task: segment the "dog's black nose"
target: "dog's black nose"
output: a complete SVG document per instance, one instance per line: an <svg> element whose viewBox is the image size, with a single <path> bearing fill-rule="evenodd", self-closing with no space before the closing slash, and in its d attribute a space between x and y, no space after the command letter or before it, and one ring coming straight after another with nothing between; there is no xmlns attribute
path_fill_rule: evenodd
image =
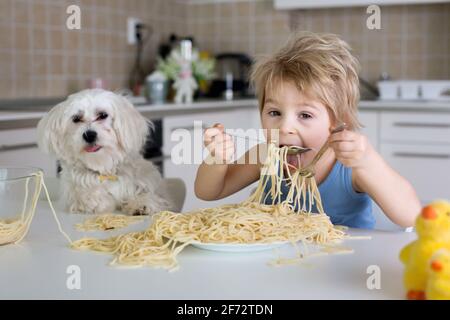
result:
<svg viewBox="0 0 450 320"><path fill-rule="evenodd" d="M88 130L89 131L85 131L82 136L84 140L88 143L94 143L97 137L97 133L96 131Z"/></svg>

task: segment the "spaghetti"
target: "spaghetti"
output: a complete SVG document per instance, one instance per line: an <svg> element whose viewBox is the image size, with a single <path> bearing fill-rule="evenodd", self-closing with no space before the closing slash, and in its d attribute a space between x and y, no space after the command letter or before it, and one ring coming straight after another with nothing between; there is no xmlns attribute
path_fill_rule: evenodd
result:
<svg viewBox="0 0 450 320"><path fill-rule="evenodd" d="M76 224L75 228L79 231L97 231L95 230L104 231L118 229L127 227L127 226L143 221L144 219L143 217L135 216L130 216L119 214L104 214L91 218L87 219L81 223Z"/></svg>
<svg viewBox="0 0 450 320"><path fill-rule="evenodd" d="M71 244L72 242L70 238L62 229L61 225L51 201L47 188L45 184L42 170L32 174L26 178L25 189L25 194L21 213L19 214L17 219L0 219L0 245L12 243L16 244L23 240L28 231L35 213L37 204L42 187L43 188L59 230ZM29 192L29 183L32 178L34 178L35 182L34 194L33 194L30 207L27 207Z"/></svg>
<svg viewBox="0 0 450 320"><path fill-rule="evenodd" d="M27 232L31 223L34 213L38 195L40 191L40 187L37 180L36 183L35 194L32 200L31 207L27 210L27 206L29 194L29 185L31 177L27 177L25 184L25 192L24 199L22 207L22 211L19 215L19 219L4 219L0 220L0 245L12 243L18 243L23 239Z"/></svg>
<svg viewBox="0 0 450 320"><path fill-rule="evenodd" d="M153 216L153 222L146 231L129 233L103 240L92 238L83 238L71 244L74 249L111 253L115 256L110 264L116 265L161 267L172 270L178 268L177 256L186 246L194 242L209 243L270 243L280 241L327 244L335 242L343 238L346 234L342 229L334 227L329 218L323 211L319 192L314 177L303 177L295 173L291 175L288 169L286 175L283 169L287 162L287 147L279 148L270 143L266 161L261 171L261 176L257 189L247 200L240 204L224 205L214 208L201 209L183 214L164 211ZM282 192L281 185L284 180L289 184L289 191L285 200L281 201ZM311 213L313 203L317 205L319 213L315 214ZM263 204L267 199L269 194L272 200L272 204ZM301 213L295 214L294 208L301 208ZM271 187L267 194L265 190L270 181Z"/></svg>

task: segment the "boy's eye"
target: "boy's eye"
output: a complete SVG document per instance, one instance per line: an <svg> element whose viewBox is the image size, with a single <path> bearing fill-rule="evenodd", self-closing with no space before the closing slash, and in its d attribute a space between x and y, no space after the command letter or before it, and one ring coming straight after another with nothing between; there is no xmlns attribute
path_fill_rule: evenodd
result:
<svg viewBox="0 0 450 320"><path fill-rule="evenodd" d="M282 114L278 111L271 111L267 113L271 116L279 116Z"/></svg>
<svg viewBox="0 0 450 320"><path fill-rule="evenodd" d="M107 118L108 116L108 114L104 112L102 112L98 113L97 121L98 120L103 120Z"/></svg>
<svg viewBox="0 0 450 320"><path fill-rule="evenodd" d="M72 117L73 124L74 123L78 123L82 121L82 120L81 116L76 115Z"/></svg>
<svg viewBox="0 0 450 320"><path fill-rule="evenodd" d="M308 113L303 113L303 112L299 114L299 117L302 119L308 119L313 117Z"/></svg>

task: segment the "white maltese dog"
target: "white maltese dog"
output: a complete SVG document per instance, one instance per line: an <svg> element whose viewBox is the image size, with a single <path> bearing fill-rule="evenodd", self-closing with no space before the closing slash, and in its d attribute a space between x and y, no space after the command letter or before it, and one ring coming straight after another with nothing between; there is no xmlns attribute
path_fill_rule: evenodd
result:
<svg viewBox="0 0 450 320"><path fill-rule="evenodd" d="M45 152L53 154L60 160L62 169L63 194L62 198L70 212L102 213L111 212L117 209L132 215L149 214L174 208L156 166L144 159L141 152L146 140L151 122L142 116L126 98L109 91L98 89L88 89L71 95L64 101L57 105L45 115L38 125L39 146Z"/></svg>

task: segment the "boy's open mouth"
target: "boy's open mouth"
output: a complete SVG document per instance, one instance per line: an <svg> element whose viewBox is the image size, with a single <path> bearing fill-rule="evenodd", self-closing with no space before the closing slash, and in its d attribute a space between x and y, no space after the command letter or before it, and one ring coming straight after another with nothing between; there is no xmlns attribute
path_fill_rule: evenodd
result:
<svg viewBox="0 0 450 320"><path fill-rule="evenodd" d="M286 160L287 158L287 164L286 166L291 169L298 168L299 168L300 164L300 155L296 154L288 154ZM292 146L289 144L280 144L279 147Z"/></svg>
<svg viewBox="0 0 450 320"><path fill-rule="evenodd" d="M287 155L287 160L288 164L296 168L299 168L300 163L299 158L301 156L297 155Z"/></svg>

